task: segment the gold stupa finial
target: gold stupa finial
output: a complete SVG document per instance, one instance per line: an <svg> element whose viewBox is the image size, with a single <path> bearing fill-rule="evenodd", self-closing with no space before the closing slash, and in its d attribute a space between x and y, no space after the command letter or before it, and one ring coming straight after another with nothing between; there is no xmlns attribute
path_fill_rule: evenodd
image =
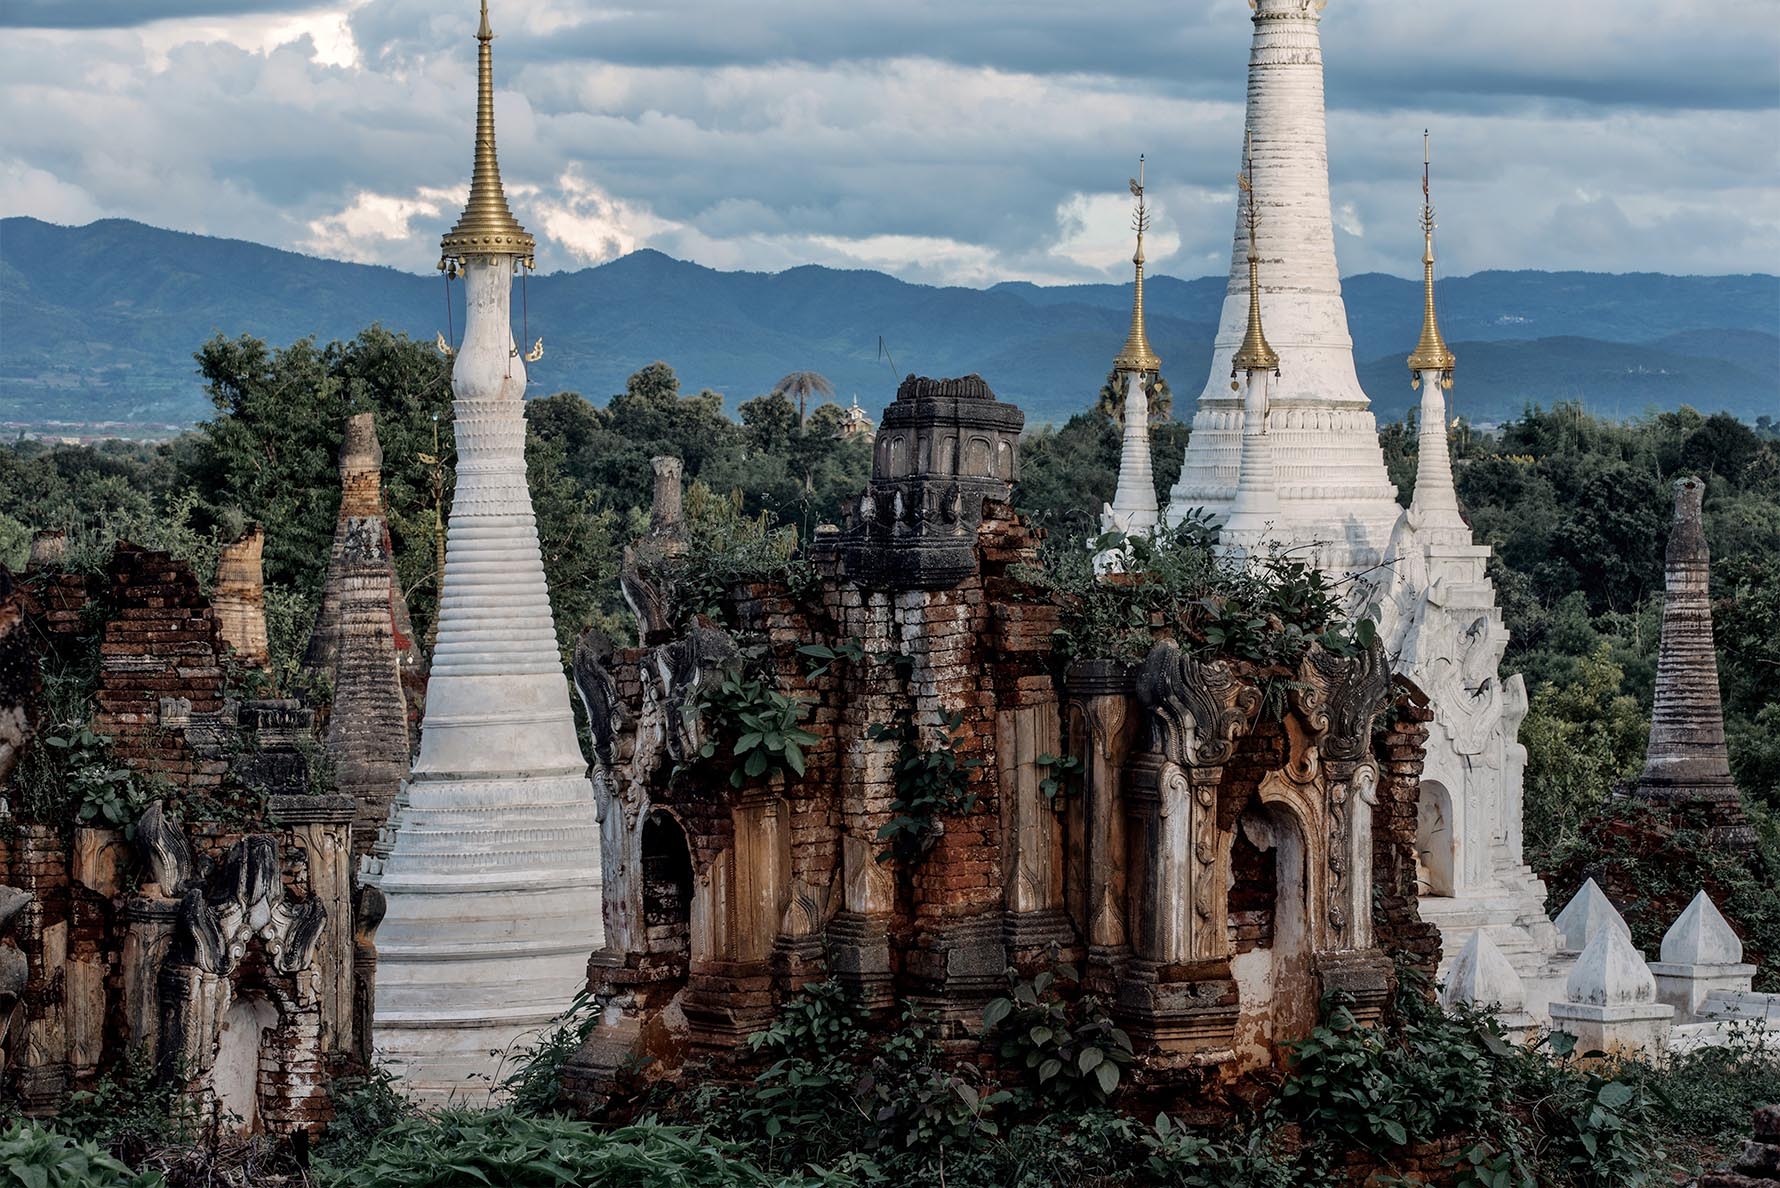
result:
<svg viewBox="0 0 1780 1188"><path fill-rule="evenodd" d="M1140 154L1139 177L1129 180L1129 187L1137 202L1132 224L1136 234L1136 248L1133 258L1135 269L1135 283L1131 324L1127 339L1114 361L1115 371L1153 373L1159 371L1161 361L1147 342L1144 313L1144 264L1143 237L1149 226L1149 217L1145 200L1145 157Z"/></svg>
<svg viewBox="0 0 1780 1188"><path fill-rule="evenodd" d="M1432 241L1434 213L1431 205L1429 135L1424 130L1424 162L1422 224L1424 232L1424 319L1419 342L1407 362L1412 375L1412 387L1419 387L1423 370L1440 371L1442 387L1450 388L1456 359L1443 340L1437 321L1434 287L1434 255Z"/></svg>
<svg viewBox="0 0 1780 1188"><path fill-rule="evenodd" d="M1248 323L1245 337L1232 358L1232 374L1238 371L1278 371L1279 357L1266 340L1262 325L1259 293L1257 231L1259 217L1253 189L1252 140L1245 136L1244 172L1238 175L1239 187L1245 198L1245 217L1249 241L1248 257L1250 297Z"/></svg>
<svg viewBox="0 0 1780 1188"><path fill-rule="evenodd" d="M535 239L514 218L504 194L497 160L494 123L491 43L494 37L488 21L487 0L482 0L478 42L478 95L476 137L472 180L468 202L456 225L443 237L440 269L455 269L459 263L472 257L504 255L520 258L528 268L533 266Z"/></svg>

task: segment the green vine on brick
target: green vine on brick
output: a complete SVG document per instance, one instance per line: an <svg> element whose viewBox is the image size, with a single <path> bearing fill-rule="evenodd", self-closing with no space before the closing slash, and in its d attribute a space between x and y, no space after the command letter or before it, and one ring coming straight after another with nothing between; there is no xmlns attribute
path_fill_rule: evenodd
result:
<svg viewBox="0 0 1780 1188"><path fill-rule="evenodd" d="M740 788L747 782L787 772L801 779L807 769L804 748L817 744L819 737L799 727L810 711L808 703L778 692L765 679L747 678L739 672L731 672L717 685L699 694L700 713L711 722L699 752L701 759L713 760L724 745L738 762L729 771L730 786Z"/></svg>
<svg viewBox="0 0 1780 1188"><path fill-rule="evenodd" d="M966 816L977 809L979 798L969 787L971 772L981 766L981 759L960 757L957 750L965 716L956 710L944 716L941 723L931 728L934 744L926 750L920 746L920 733L906 710L894 722L871 725L868 734L873 741L895 740L899 745L895 773L896 797L892 805L892 818L878 831L878 839L888 845L876 856L879 863L897 859L910 866L920 863L934 847L942 831L941 816Z"/></svg>
<svg viewBox="0 0 1780 1188"><path fill-rule="evenodd" d="M1057 755L1046 752L1038 756L1036 763L1046 773L1040 782L1040 788L1054 807L1060 807L1065 800L1081 791L1085 765L1080 758L1070 755Z"/></svg>

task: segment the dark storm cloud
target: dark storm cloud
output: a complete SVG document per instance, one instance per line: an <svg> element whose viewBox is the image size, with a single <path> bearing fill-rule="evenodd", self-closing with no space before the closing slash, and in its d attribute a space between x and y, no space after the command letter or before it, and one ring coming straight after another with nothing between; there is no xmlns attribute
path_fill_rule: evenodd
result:
<svg viewBox="0 0 1780 1188"><path fill-rule="evenodd" d="M1113 277L1128 269L1126 174L1147 150L1158 219L1152 266L1191 276L1227 267L1250 26L1245 2L910 0L852 3L635 0L626 8L564 0L493 0L501 157L517 212L539 234L542 265L568 268L645 245L723 268L782 268L814 260L942 282ZM1492 0L1487 4L1331 0L1323 21L1333 191L1343 271L1415 271L1421 128L1434 128L1445 265L1723 271L1780 267L1780 159L1772 132L1780 94L1780 28L1764 17L1771 0ZM474 99L475 0L310 0L302 6L184 2L205 17L130 28L21 29L0 45L0 103L30 113L0 146L0 211L80 222L104 213L423 269L462 196ZM146 20L172 15L179 0L126 10Z"/></svg>
<svg viewBox="0 0 1780 1188"><path fill-rule="evenodd" d="M315 0L7 0L0 8L0 27L74 29L127 28L167 19L249 15L299 11L316 7Z"/></svg>

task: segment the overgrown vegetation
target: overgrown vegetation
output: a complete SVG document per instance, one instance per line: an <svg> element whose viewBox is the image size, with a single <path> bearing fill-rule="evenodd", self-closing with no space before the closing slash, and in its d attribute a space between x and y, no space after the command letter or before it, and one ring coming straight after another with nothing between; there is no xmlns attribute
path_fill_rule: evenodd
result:
<svg viewBox="0 0 1780 1188"><path fill-rule="evenodd" d="M1246 560L1229 558L1215 550L1216 531L1202 519L1189 518L1155 536L1109 533L1096 540L1096 550L1119 550L1126 573L1121 580L1103 581L1093 572L1092 555L1077 542L1047 541L1042 568L1026 574L1052 592L1065 608L1058 647L1067 659L1136 662L1149 652L1158 638L1171 638L1187 651L1209 656L1231 656L1265 666L1293 667L1313 644L1347 656L1368 645L1377 628L1371 617L1349 615L1347 586L1312 566L1307 554L1276 552Z"/></svg>
<svg viewBox="0 0 1780 1188"><path fill-rule="evenodd" d="M897 757L894 769L896 795L891 806L891 818L879 829L878 840L887 844L876 857L880 863L896 859L906 866L920 863L938 842L946 816L967 816L978 808L978 796L970 787L970 773L983 763L979 758L959 754L964 717L961 711L952 711L927 730L931 743L923 748L920 729L909 711L888 723L874 723L867 733L872 740L897 742Z"/></svg>

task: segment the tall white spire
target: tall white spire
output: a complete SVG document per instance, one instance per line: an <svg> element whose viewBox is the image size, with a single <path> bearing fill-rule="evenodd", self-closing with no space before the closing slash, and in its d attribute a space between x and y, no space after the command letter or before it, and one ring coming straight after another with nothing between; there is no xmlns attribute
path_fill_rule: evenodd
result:
<svg viewBox="0 0 1780 1188"><path fill-rule="evenodd" d="M1430 540L1450 535L1457 543L1472 544L1471 533L1459 509L1448 445L1445 394L1452 386L1456 359L1440 332L1435 305L1433 232L1435 225L1431 194L1428 134L1424 131L1424 161L1422 226L1424 233L1424 317L1420 340L1408 360L1414 386L1421 388L1420 422L1418 433L1418 463L1411 510L1421 530Z"/></svg>
<svg viewBox="0 0 1780 1188"><path fill-rule="evenodd" d="M1259 282L1258 232L1260 217L1253 180L1252 142L1245 144L1244 171L1238 178L1248 242L1248 315L1244 338L1231 358L1231 389L1241 391L1242 419L1239 475L1231 509L1221 531L1222 544L1253 551L1274 535L1281 513L1268 424L1270 379L1279 376L1280 359L1264 333L1261 304L1262 288Z"/></svg>
<svg viewBox="0 0 1780 1188"><path fill-rule="evenodd" d="M1375 563L1398 513L1367 398L1358 384L1336 262L1328 180L1319 25L1322 6L1314 0L1257 0L1250 60L1246 129L1253 142L1252 182L1261 199L1257 245L1270 342L1281 358L1278 378L1270 386L1266 419L1286 533L1293 542L1330 541L1324 563L1337 568ZM1230 513L1240 469L1243 396L1229 387L1233 361L1246 333L1250 305L1247 226L1239 212L1228 287L1208 381L1199 401L1180 479L1171 493L1167 517L1174 522L1198 506L1222 518Z"/></svg>
<svg viewBox="0 0 1780 1188"><path fill-rule="evenodd" d="M1135 279L1131 324L1128 337L1114 361L1115 383L1123 388L1121 457L1114 500L1104 505L1100 520L1101 534L1116 532L1132 537L1152 534L1160 523L1160 511L1155 489L1149 435L1147 377L1159 372L1161 361L1148 343L1144 315L1144 265L1143 237L1149 226L1144 190L1145 158L1140 154L1139 177L1130 180L1129 187L1137 202L1132 221L1137 240L1133 260ZM1108 549L1096 555L1095 564L1099 572L1115 572L1123 569L1123 549Z"/></svg>
<svg viewBox="0 0 1780 1188"><path fill-rule="evenodd" d="M486 1088L501 1051L563 1010L586 981L586 960L602 943L599 840L593 792L578 740L557 644L526 475L524 400L526 368L510 326L511 281L517 266L529 263L533 242L507 211L495 162L489 29L485 2L480 33L476 176L466 214L444 241L442 267L465 278L467 323L452 371L457 462L436 648L433 655L420 750L386 834L387 856L368 860L363 880L382 890L388 910L379 933L374 1039L377 1054L412 1092L434 1100Z"/></svg>

